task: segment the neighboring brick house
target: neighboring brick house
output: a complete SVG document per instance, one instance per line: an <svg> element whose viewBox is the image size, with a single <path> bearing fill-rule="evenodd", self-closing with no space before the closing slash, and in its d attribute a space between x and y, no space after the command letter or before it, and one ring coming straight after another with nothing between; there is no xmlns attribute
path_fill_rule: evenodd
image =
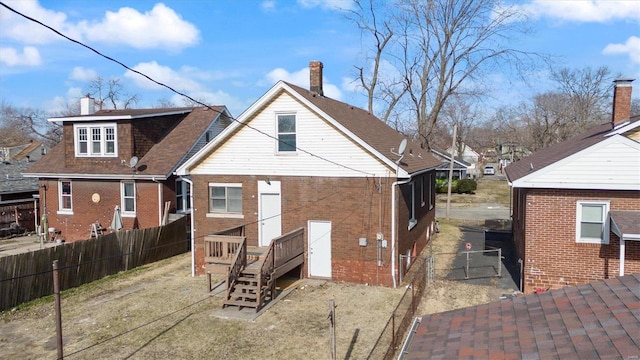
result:
<svg viewBox="0 0 640 360"><path fill-rule="evenodd" d="M544 289L579 284L591 281L640 271L640 116L630 117L631 101L631 80L616 80L612 122L595 127L572 138L544 149L506 167L506 173L512 189L513 233L517 254L521 261L521 280L524 293L529 293L539 288Z"/></svg>
<svg viewBox="0 0 640 360"><path fill-rule="evenodd" d="M91 223L99 223L105 229L111 223L116 206L120 206L124 229L155 227L161 225L166 202L171 202L169 212L188 212L190 206L188 192L189 187L173 175L176 168L194 154L231 122L231 116L223 105L213 107L107 110L93 111L93 99L86 97L81 100L82 115L48 119L63 124L63 140L40 160L31 166L23 175L38 178L40 187L41 212L47 214L48 226L57 229L61 238L67 241L72 241L90 238Z"/></svg>
<svg viewBox="0 0 640 360"><path fill-rule="evenodd" d="M311 91L280 81L245 111L235 123L178 169L178 174L190 178L194 187L195 272L204 273L204 236L220 230L244 224L248 246L267 246L275 237L301 227L305 229L306 242L305 261L302 271L304 276L352 282L393 286L398 284L400 273L408 267L408 262L424 248L435 227L435 168L441 163L414 143L408 143L402 157L398 153L405 137L362 109L325 97L322 88L322 62L310 62Z"/></svg>

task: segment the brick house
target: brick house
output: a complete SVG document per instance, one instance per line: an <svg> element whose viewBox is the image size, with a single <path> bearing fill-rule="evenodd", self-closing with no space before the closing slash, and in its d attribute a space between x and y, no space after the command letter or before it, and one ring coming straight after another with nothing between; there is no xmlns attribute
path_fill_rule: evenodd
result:
<svg viewBox="0 0 640 360"><path fill-rule="evenodd" d="M521 286L527 294L538 288L553 288L584 283L591 281L640 271L640 116L630 116L631 102L631 80L620 79L616 81L612 122L597 126L572 138L539 151L528 157L507 166L505 170L512 189L513 223L513 234L517 253L521 263Z"/></svg>
<svg viewBox="0 0 640 360"><path fill-rule="evenodd" d="M248 246L267 247L273 238L303 226L306 239L302 275L341 281L396 286L401 272L408 268L412 257L422 250L435 228L435 169L441 162L422 149L366 111L324 96L322 86L322 62L310 62L310 90L280 81L252 105L214 140L178 169L177 174L189 178L193 185L194 202L195 272L204 273L204 237L216 231L244 225ZM401 156L401 144L407 144Z"/></svg>
<svg viewBox="0 0 640 360"><path fill-rule="evenodd" d="M195 153L231 122L231 116L224 106L185 108L103 110L95 112L93 99L86 97L81 100L82 115L48 119L63 124L63 140L39 161L32 165L23 175L39 178L41 214L47 214L48 226L57 230L59 238L69 241L88 239L91 233L91 224L98 223L105 229L111 224L116 206L120 206L124 229L155 227L161 224L164 214L165 203L170 202L169 213L188 213L190 205L187 186L173 175L176 168Z"/></svg>

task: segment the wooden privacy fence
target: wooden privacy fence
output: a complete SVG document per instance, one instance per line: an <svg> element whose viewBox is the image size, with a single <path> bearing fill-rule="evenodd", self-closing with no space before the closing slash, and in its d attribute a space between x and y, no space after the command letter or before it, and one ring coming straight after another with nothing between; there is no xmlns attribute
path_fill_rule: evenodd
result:
<svg viewBox="0 0 640 360"><path fill-rule="evenodd" d="M60 290L63 290L79 286L113 274L177 255L188 251L189 242L187 238L187 218L183 217L165 226L116 232L93 239L73 242L39 250L0 258L0 312L28 301L53 294L52 262L59 259Z"/></svg>

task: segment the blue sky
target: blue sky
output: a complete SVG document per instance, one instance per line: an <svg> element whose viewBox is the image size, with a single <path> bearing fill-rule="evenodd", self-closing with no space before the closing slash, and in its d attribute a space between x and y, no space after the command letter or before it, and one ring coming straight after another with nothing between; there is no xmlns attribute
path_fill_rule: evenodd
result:
<svg viewBox="0 0 640 360"><path fill-rule="evenodd" d="M35 18L125 64L183 92L214 105L226 105L236 117L280 79L308 88L308 64L312 59L324 62L325 95L358 106L366 106L365 98L353 87L354 65L362 66L362 55L365 48L359 31L339 9L352 6L347 0L253 0L111 1L52 1L0 0L16 10ZM128 92L139 94L142 101L135 107L151 107L164 97L181 106L180 98L96 54L12 13L0 5L0 100L15 106L60 110L65 102L75 101L85 93L90 80L99 75L106 79L118 76ZM519 49L556 55L560 61L559 66L574 68L607 66L615 73L636 79L634 97L640 96L640 1L546 1L532 0L512 3L530 12L535 33L513 45ZM523 90L517 85L495 76L496 97L515 101L524 100L532 93L545 91L549 83L545 73L538 73L531 89Z"/></svg>

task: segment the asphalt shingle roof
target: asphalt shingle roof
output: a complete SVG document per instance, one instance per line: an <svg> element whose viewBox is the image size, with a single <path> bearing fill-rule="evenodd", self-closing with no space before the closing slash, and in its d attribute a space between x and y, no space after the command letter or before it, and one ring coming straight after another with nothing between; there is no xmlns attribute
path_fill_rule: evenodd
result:
<svg viewBox="0 0 640 360"><path fill-rule="evenodd" d="M168 176L172 171L216 117L225 109L221 106L212 106L213 110L203 107L191 108L191 112L185 114L169 132L145 154L140 158L136 167L138 175ZM39 161L32 165L27 172L37 174L81 174L104 175L130 175L133 170L117 161L111 159L97 158L91 163L84 162L80 164L70 165L65 165L65 145L61 143L55 147ZM137 109L115 110L104 110L97 112L91 116L139 115L150 114L180 110L184 110L186 108L176 108L174 109Z"/></svg>
<svg viewBox="0 0 640 360"><path fill-rule="evenodd" d="M34 178L26 178L22 176L22 173L32 164L25 161L16 161L7 163L3 162L0 162L0 194L13 193L17 193L33 191L38 191L38 179Z"/></svg>
<svg viewBox="0 0 640 360"><path fill-rule="evenodd" d="M314 92L289 83L285 84L319 109L324 112L384 156L395 161L399 158L392 150L397 152L400 142L406 137L365 110L318 94ZM404 156L399 166L406 170L409 174L436 167L441 163L427 150L421 148L416 142L408 141Z"/></svg>
<svg viewBox="0 0 640 360"><path fill-rule="evenodd" d="M577 359L630 359L640 357L640 272L630 275L518 297L466 308L424 316L408 348L408 354L405 359Z"/></svg>

